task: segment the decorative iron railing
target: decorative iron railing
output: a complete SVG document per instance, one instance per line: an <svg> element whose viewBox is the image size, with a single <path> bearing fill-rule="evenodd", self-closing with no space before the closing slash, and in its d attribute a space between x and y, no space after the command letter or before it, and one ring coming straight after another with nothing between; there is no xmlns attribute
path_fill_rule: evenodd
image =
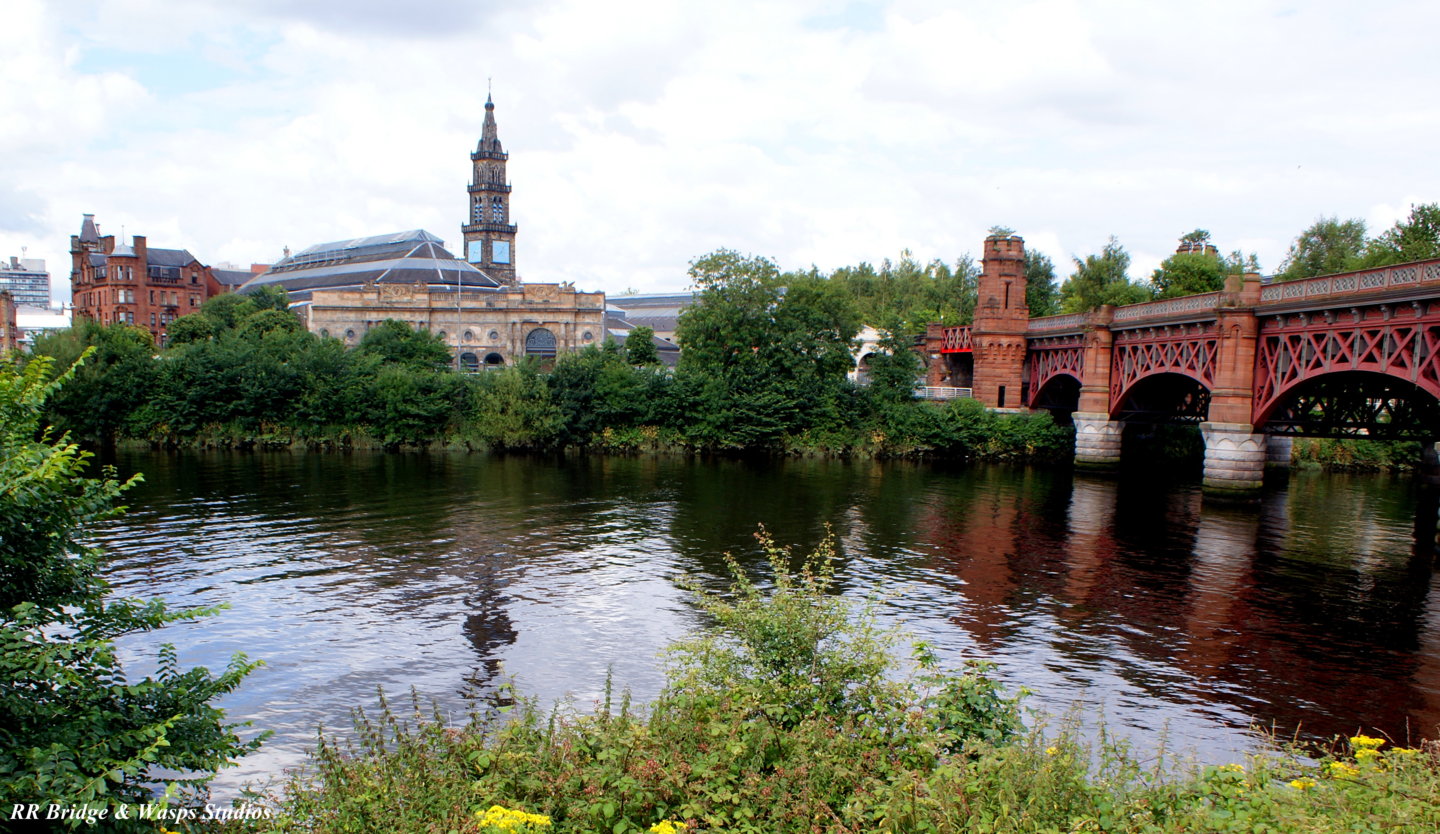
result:
<svg viewBox="0 0 1440 834"><path fill-rule="evenodd" d="M1134 304L1115 308L1111 321L1116 323L1150 319L1157 319L1198 312L1213 311L1217 305L1220 293L1212 292Z"/></svg>
<svg viewBox="0 0 1440 834"><path fill-rule="evenodd" d="M1440 260L1431 260L1344 273L1268 285L1261 289L1261 303L1282 303L1303 300L1319 296L1339 295L1413 286L1440 281Z"/></svg>

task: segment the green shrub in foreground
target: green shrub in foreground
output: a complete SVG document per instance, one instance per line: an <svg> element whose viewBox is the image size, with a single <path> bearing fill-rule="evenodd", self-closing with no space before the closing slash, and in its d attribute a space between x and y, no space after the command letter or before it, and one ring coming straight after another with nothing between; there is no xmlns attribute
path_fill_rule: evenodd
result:
<svg viewBox="0 0 1440 834"><path fill-rule="evenodd" d="M336 832L815 832L1134 832L1424 832L1440 830L1440 761L1433 748L1395 748L1363 735L1310 755L1276 743L1238 763L1184 769L1162 755L1143 759L1104 730L1090 743L1074 726L1020 728L1017 698L1006 696L980 663L959 674L942 672L923 644L908 671L894 665L895 634L878 627L869 606L858 609L832 593L832 543L826 542L797 570L789 569L789 554L761 533L772 576L765 587L731 563L736 583L725 596L693 589L712 627L677 643L669 652L668 685L644 715L609 693L589 716L561 707L546 712L524 699L505 716L478 717L465 729L450 728L437 716L400 719L383 702L378 718L358 714L353 740L322 739L313 769L272 798L281 816L253 830Z"/></svg>

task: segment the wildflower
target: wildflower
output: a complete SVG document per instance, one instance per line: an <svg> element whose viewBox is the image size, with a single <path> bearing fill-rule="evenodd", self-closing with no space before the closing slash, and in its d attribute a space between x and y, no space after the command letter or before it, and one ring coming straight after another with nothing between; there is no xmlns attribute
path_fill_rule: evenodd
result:
<svg viewBox="0 0 1440 834"><path fill-rule="evenodd" d="M1298 790L1307 790L1316 786L1316 781L1307 777L1301 777L1289 782L1290 786Z"/></svg>
<svg viewBox="0 0 1440 834"><path fill-rule="evenodd" d="M1362 762L1379 757L1382 754L1378 750L1371 748L1360 748L1355 750L1355 758L1358 762Z"/></svg>
<svg viewBox="0 0 1440 834"><path fill-rule="evenodd" d="M1349 738L1351 745L1358 751L1364 749L1377 749L1386 743L1384 739L1369 737L1361 734L1354 737Z"/></svg>
<svg viewBox="0 0 1440 834"><path fill-rule="evenodd" d="M529 827L540 828L547 828L551 826L551 821L548 816L528 813L518 810L507 809L497 803L484 812L476 812L481 828L494 828L504 832L526 831Z"/></svg>
<svg viewBox="0 0 1440 834"><path fill-rule="evenodd" d="M1053 756L1058 755L1059 751L1058 747L1054 746L1050 746L1045 749L1045 754L1048 756Z"/></svg>
<svg viewBox="0 0 1440 834"><path fill-rule="evenodd" d="M678 834L689 828L685 823L666 820L665 820L651 826L649 830L650 834Z"/></svg>
<svg viewBox="0 0 1440 834"><path fill-rule="evenodd" d="M1218 769L1224 772L1231 772L1244 773L1244 766L1237 763L1221 765Z"/></svg>
<svg viewBox="0 0 1440 834"><path fill-rule="evenodd" d="M1342 778L1354 778L1360 774L1359 769L1347 762L1335 761L1327 764L1328 773L1331 777Z"/></svg>
<svg viewBox="0 0 1440 834"><path fill-rule="evenodd" d="M1414 748L1394 747L1390 752L1392 755L1411 756L1417 755L1420 751Z"/></svg>

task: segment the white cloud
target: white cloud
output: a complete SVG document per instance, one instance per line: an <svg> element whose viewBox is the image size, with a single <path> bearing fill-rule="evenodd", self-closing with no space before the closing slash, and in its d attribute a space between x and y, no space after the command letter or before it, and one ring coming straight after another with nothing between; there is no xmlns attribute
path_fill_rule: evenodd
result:
<svg viewBox="0 0 1440 834"><path fill-rule="evenodd" d="M447 0L350 4L342 18L331 3L163 3L158 0L105 0L84 20L38 0L11 0L0 14L10 38L0 72L0 145L0 253L46 257L59 280L68 272L67 245L84 212L95 212L107 231L147 234L154 245L188 248L203 260L247 263L327 240L422 226L456 245L488 78L493 77L502 139L510 152L520 272L528 280L567 280L608 290L679 288L689 260L721 245L776 258L785 268L875 262L909 248L922 260L975 253L988 226L1013 226L1066 273L1072 256L1097 251L1112 233L1131 249L1140 278L1191 228L1210 228L1220 248L1255 250L1266 268L1277 268L1292 237L1319 216L1364 217L1376 233L1404 215L1412 202L1440 201L1432 144L1440 116L1429 38L1440 12L1428 3L1220 2L1197 8L1153 3L1050 0L1011 5L896 0L841 8L820 2L711 5L645 0L605 5L562 0L522 8Z"/></svg>

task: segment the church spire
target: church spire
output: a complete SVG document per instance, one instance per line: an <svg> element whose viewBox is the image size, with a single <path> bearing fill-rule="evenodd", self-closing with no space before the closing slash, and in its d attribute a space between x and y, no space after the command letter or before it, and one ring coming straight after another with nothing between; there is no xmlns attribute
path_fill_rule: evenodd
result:
<svg viewBox="0 0 1440 834"><path fill-rule="evenodd" d="M494 116L494 105L491 95L487 94L487 100L485 104L485 114L483 124L481 140L477 148L477 153L504 153L498 136L497 126Z"/></svg>

